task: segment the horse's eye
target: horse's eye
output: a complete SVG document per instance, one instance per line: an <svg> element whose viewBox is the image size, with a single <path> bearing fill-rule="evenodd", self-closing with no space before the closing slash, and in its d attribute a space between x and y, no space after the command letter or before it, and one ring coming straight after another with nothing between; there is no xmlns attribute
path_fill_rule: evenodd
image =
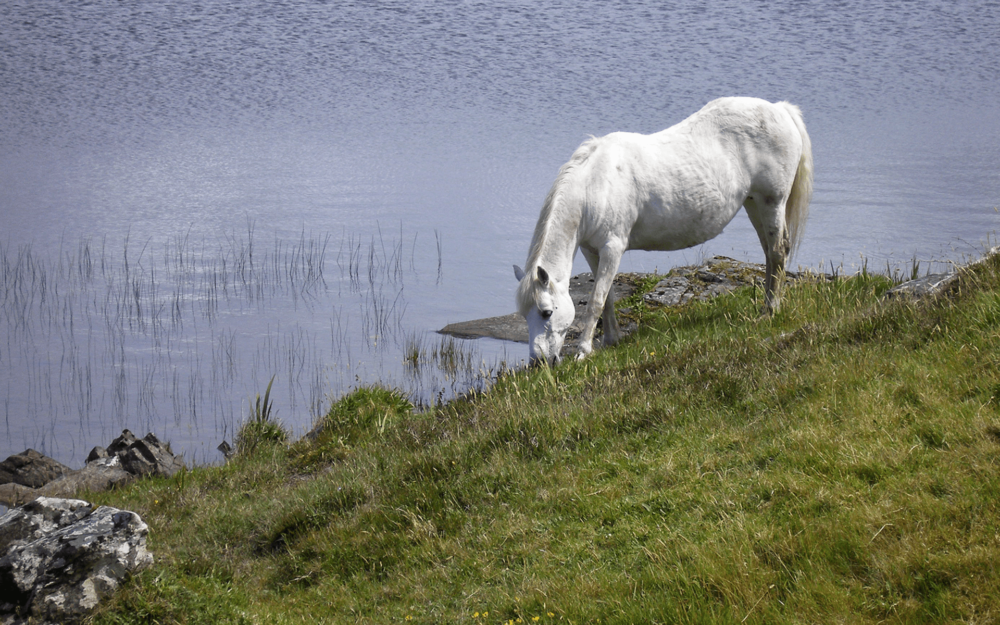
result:
<svg viewBox="0 0 1000 625"><path fill-rule="evenodd" d="M544 309L546 310L541 310L540 313L543 319L548 319L552 316L553 312L551 309Z"/></svg>

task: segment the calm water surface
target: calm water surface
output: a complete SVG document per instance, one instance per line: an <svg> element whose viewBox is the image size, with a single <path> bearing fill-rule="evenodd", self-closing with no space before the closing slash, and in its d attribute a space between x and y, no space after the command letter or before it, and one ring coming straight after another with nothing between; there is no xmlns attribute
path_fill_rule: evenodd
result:
<svg viewBox="0 0 1000 625"><path fill-rule="evenodd" d="M512 311L513 263L522 263L539 207L560 165L584 138L618 130L655 132L675 123L719 95L750 95L800 104L815 147L816 185L812 214L796 263L805 267L908 266L914 257L930 269L980 253L1000 223L1000 4L993 2L628 3L583 2L481 3L174 2L144 3L6 0L0 7L0 298L0 458L30 446L76 467L94 444L105 444L124 427L168 439L193 462L217 462L216 444L232 435L253 399L274 375L277 416L298 434L335 398L357 385L381 380L428 402L463 390L478 372L524 359L525 346L489 341L449 344L432 332L450 322ZM626 255L622 270L665 270L716 252L757 262L763 257L749 222L740 214L720 238L685 253Z"/></svg>

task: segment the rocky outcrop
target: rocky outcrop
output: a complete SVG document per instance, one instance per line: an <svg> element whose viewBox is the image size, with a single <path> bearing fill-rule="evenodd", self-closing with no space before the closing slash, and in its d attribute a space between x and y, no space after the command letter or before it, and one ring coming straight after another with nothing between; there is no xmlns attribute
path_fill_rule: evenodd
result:
<svg viewBox="0 0 1000 625"><path fill-rule="evenodd" d="M466 339L473 339L486 337L525 343L529 341L527 322L518 312L507 315L450 324L441 329L439 333ZM570 281L569 292L574 303L577 323L581 317L593 288L594 277L590 272L572 277ZM612 291L616 302L633 294L635 289L633 285L635 274L619 274L615 279ZM573 327L569 333L573 336Z"/></svg>
<svg viewBox="0 0 1000 625"><path fill-rule="evenodd" d="M652 291L643 297L648 304L660 306L673 306L682 305L693 299L708 299L746 285L763 283L764 265L747 263L721 256L717 256L698 265L675 268L657 284ZM441 329L440 333L463 338L476 338L487 337L527 343L528 339L527 323L518 313L503 316L451 324ZM579 333L578 325L592 290L594 278L589 272L571 278L569 291L576 307L576 319L567 336L571 339ZM633 295L636 281L646 278L649 274L620 274L615 277L613 292L616 302ZM788 272L785 279L792 280L799 278L800 274Z"/></svg>
<svg viewBox="0 0 1000 625"><path fill-rule="evenodd" d="M86 464L82 469L68 473L36 490L35 496L60 497L71 497L83 492L101 492L124 484L134 479L136 475L124 469L116 456Z"/></svg>
<svg viewBox="0 0 1000 625"><path fill-rule="evenodd" d="M921 278L914 279L900 284L885 292L885 296L891 298L898 298L902 297L915 299L934 295L940 292L957 277L957 272L947 272L927 275Z"/></svg>
<svg viewBox="0 0 1000 625"><path fill-rule="evenodd" d="M30 503L9 511L0 518L0 623L7 625L26 623L77 623L104 598L113 593L127 576L152 564L153 556L146 549L147 526L136 513L105 506L95 508L83 500L40 497Z"/></svg>
<svg viewBox="0 0 1000 625"><path fill-rule="evenodd" d="M184 467L182 458L171 453L169 444L162 443L156 436L150 433L141 439L137 439L129 430L124 430L122 434L105 450L99 447L93 449L87 459L88 463L111 458L118 458L123 469L132 475L141 476L151 475L167 477L171 476Z"/></svg>
<svg viewBox="0 0 1000 625"><path fill-rule="evenodd" d="M0 464L0 484L12 483L32 488L38 488L72 470L53 459L47 457L33 449L28 449L23 452L9 457Z"/></svg>
<svg viewBox="0 0 1000 625"><path fill-rule="evenodd" d="M72 497L83 492L99 492L121 485L138 477L149 475L169 477L185 466L182 457L171 452L169 444L164 443L151 433L138 440L127 428L107 448L95 447L87 458L87 463L82 469L74 471L68 469L54 478L34 486L10 480L5 483L0 473L0 503L10 506L30 501L37 497ZM35 475L54 474L51 470L47 473L42 469L60 464L31 449L9 458L4 463L19 464L20 473ZM35 471L34 465L44 468Z"/></svg>
<svg viewBox="0 0 1000 625"><path fill-rule="evenodd" d="M645 303L657 306L681 306L693 300L706 300L750 284L763 285L765 267L761 264L748 263L721 256L717 256L697 265L674 268L656 284L654 288L643 296ZM438 332L466 339L487 337L520 342L528 342L528 331L526 322L518 313L508 315L450 324ZM917 299L940 294L956 279L962 270L976 265L999 253L1000 247L993 247L982 258L948 272L932 274L900 284L886 292L886 298L908 298ZM568 334L568 341L579 333L578 324L592 288L593 276L588 273L571 278L570 293L576 307L576 319ZM619 274L615 280L614 292L616 301L634 293L633 284L639 279L647 278L650 274ZM786 283L804 278L833 280L834 276L818 273L786 272Z"/></svg>
<svg viewBox="0 0 1000 625"><path fill-rule="evenodd" d="M764 265L744 263L725 257L717 256L701 265L674 269L649 292L642 298L648 303L661 306L676 306L685 304L693 299L704 300L730 292L742 286L750 284L763 284Z"/></svg>
<svg viewBox="0 0 1000 625"><path fill-rule="evenodd" d="M993 247L981 258L961 266L958 266L947 272L931 274L904 282L888 290L885 294L885 298L894 298L917 299L935 296L941 293L956 280L963 270L967 270L986 261L992 257L1000 253L1000 247Z"/></svg>

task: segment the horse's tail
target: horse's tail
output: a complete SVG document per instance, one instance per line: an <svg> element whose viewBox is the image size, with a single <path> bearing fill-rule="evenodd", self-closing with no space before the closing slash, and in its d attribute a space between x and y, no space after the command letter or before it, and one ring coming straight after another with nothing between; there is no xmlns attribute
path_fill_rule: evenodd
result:
<svg viewBox="0 0 1000 625"><path fill-rule="evenodd" d="M810 139L806 129L800 108L787 102L777 103L788 112L799 132L802 142L802 151L797 168L796 174L786 204L786 225L788 236L790 253L794 253L799 244L808 215L813 188L813 159Z"/></svg>

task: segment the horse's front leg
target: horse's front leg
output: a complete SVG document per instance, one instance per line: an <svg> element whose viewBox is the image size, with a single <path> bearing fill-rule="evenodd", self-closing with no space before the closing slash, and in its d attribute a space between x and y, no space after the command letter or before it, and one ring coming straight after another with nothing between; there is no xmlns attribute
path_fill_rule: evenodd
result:
<svg viewBox="0 0 1000 625"><path fill-rule="evenodd" d="M578 359L585 357L593 351L593 339L598 319L603 313L605 320L605 344L612 344L618 340L618 328L615 316L613 298L609 297L625 246L621 244L609 243L602 248L598 255L583 249L584 254L595 276L594 287L583 316L583 326L578 345Z"/></svg>
<svg viewBox="0 0 1000 625"><path fill-rule="evenodd" d="M614 279L613 273L611 283L604 301L603 312L601 319L603 323L603 331L604 337L603 342L604 346L610 346L616 344L620 338L620 327L617 321L615 310ZM596 252L589 251L585 248L580 248L590 267L595 279L599 272L600 264L600 255Z"/></svg>

